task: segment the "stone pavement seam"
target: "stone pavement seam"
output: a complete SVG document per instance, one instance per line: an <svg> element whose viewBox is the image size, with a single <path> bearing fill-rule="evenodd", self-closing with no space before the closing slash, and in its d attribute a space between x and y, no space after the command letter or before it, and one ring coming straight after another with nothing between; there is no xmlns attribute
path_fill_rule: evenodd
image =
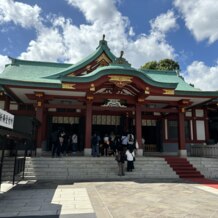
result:
<svg viewBox="0 0 218 218"><path fill-rule="evenodd" d="M104 207L108 213L108 215L112 218L113 218L113 217L110 211L104 202L96 188L95 186L94 188L99 198L104 206Z"/></svg>

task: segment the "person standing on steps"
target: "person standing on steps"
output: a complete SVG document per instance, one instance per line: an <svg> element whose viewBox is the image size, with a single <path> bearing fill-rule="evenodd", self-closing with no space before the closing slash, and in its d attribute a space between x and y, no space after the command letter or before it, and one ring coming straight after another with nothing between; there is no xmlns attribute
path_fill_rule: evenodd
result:
<svg viewBox="0 0 218 218"><path fill-rule="evenodd" d="M126 152L127 162L127 171L130 172L134 169L134 164L135 156L134 149L130 148L128 148Z"/></svg>
<svg viewBox="0 0 218 218"><path fill-rule="evenodd" d="M76 154L77 150L78 142L78 137L76 133L74 133L71 138L72 144L72 153L75 154Z"/></svg>
<svg viewBox="0 0 218 218"><path fill-rule="evenodd" d="M126 158L124 147L122 145L120 146L119 146L117 151L115 160L117 161L118 165L118 176L123 176L125 175L124 170L124 165Z"/></svg>
<svg viewBox="0 0 218 218"><path fill-rule="evenodd" d="M92 148L92 156L95 157L99 157L99 147L100 137L101 136L97 135L97 133L94 133L91 140Z"/></svg>

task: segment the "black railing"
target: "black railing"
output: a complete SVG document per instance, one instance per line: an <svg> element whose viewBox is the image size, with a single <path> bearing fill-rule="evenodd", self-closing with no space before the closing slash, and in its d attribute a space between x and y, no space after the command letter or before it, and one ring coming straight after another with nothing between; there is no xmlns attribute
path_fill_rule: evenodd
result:
<svg viewBox="0 0 218 218"><path fill-rule="evenodd" d="M21 180L24 179L25 165L26 157L28 152L29 155L33 152L30 140L22 139L21 141L20 139L16 140L10 140L5 137L1 137L0 140L0 155L1 153L0 160L0 189L2 184L3 176L3 170L5 162L5 158L7 157L11 157L11 159L13 162L12 166L10 166L10 167L6 173L7 174L9 173L10 175L8 180L12 180L13 185Z"/></svg>
<svg viewBox="0 0 218 218"><path fill-rule="evenodd" d="M16 146L15 156L14 161L13 180L13 185L14 185L17 178L19 175L20 180L24 179L25 165L26 158L27 154L27 144L22 144L24 145L20 145L26 150L20 150L19 148L19 150L17 149L21 146ZM22 152L20 151L24 151L24 155L23 156L19 156L18 152ZM22 177L21 175L22 173ZM17 182L19 182L18 180Z"/></svg>
<svg viewBox="0 0 218 218"><path fill-rule="evenodd" d="M4 158L4 150L5 144L3 140L0 140L0 151L1 155L0 164L0 189L1 191L2 177L3 166Z"/></svg>

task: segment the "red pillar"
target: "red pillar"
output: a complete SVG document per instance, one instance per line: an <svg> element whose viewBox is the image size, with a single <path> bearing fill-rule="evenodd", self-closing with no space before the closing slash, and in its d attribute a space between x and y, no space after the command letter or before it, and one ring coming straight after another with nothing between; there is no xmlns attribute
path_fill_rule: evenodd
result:
<svg viewBox="0 0 218 218"><path fill-rule="evenodd" d="M90 149L91 147L91 142L92 126L92 103L93 102L87 101L86 108L86 125L85 129L86 127L85 132L85 149L88 149L86 148Z"/></svg>
<svg viewBox="0 0 218 218"><path fill-rule="evenodd" d="M180 156L187 156L187 154L185 142L185 115L184 111L185 112L183 108L181 108L179 109L178 118L178 125L179 147L179 152Z"/></svg>
<svg viewBox="0 0 218 218"><path fill-rule="evenodd" d="M136 131L136 139L139 145L139 149L142 149L142 121L141 110L141 106L140 104L136 104L135 113L135 117L136 123L135 121Z"/></svg>
<svg viewBox="0 0 218 218"><path fill-rule="evenodd" d="M42 143L44 139L45 125L46 120L44 120L44 109L43 105L41 101L39 101L37 102L36 113L36 118L40 123L38 127L37 134L37 148L42 148Z"/></svg>
<svg viewBox="0 0 218 218"><path fill-rule="evenodd" d="M9 111L10 109L10 100L8 96L6 96L5 100L4 109L5 111Z"/></svg>

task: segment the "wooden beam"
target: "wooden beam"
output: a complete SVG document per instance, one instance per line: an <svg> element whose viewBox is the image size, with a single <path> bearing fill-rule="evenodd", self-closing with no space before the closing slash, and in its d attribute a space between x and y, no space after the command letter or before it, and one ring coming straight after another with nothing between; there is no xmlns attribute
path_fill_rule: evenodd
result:
<svg viewBox="0 0 218 218"><path fill-rule="evenodd" d="M63 104L45 104L44 107L47 108L59 108L74 109L84 109L87 107L84 105L77 105L71 104L67 105Z"/></svg>

